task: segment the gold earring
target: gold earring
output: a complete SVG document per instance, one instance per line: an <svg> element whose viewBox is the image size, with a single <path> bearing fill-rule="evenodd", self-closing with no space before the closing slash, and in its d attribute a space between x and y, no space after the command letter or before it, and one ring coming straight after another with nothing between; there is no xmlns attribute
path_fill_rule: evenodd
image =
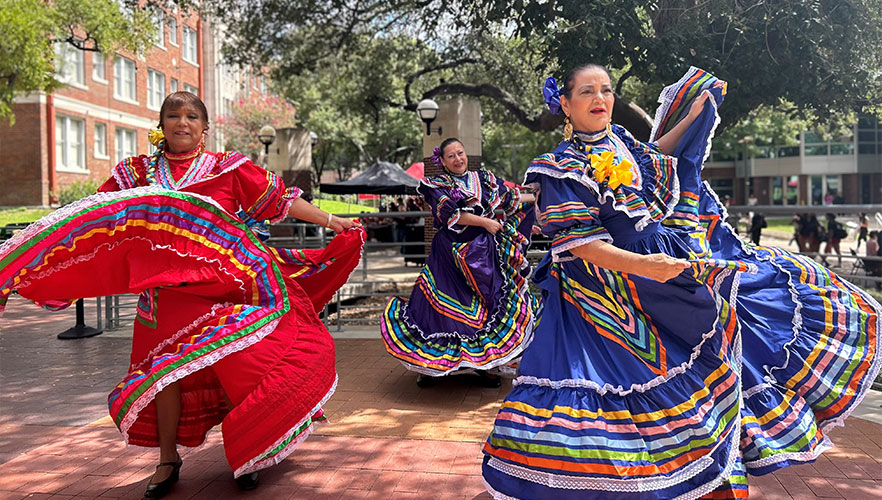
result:
<svg viewBox="0 0 882 500"><path fill-rule="evenodd" d="M573 127L571 122L569 116L565 116L565 124L564 128L563 135L565 141L571 141L573 136Z"/></svg>

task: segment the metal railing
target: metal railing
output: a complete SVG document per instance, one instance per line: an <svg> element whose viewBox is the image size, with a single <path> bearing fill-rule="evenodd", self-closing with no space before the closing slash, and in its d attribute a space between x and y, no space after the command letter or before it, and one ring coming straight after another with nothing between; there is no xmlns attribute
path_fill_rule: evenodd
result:
<svg viewBox="0 0 882 500"><path fill-rule="evenodd" d="M361 261L357 271L324 310L322 317L328 327L340 332L346 324L363 324L376 323L379 319L373 318L353 317L352 312L373 313L384 311L385 305L359 305L356 301L378 297L388 298L407 295L406 291L413 285L414 276L408 273L383 271L397 267L407 268L407 260L421 261L429 256L424 251L404 254L389 251L396 248L419 247L427 248L429 243L418 241L388 242L369 241L365 243ZM267 240L266 245L280 247L323 248L333 236L333 232L309 223L295 222L284 222L273 226L273 235ZM752 212L757 212L769 215L778 214L791 216L795 213L825 213L832 212L842 214L871 213L882 212L882 205L836 205L832 206L728 206L729 215ZM848 254L841 255L816 252L802 254L815 259L843 259L837 274L857 285L868 288L882 282L882 277L867 275L865 264L879 262L882 266L882 257L870 257ZM120 295L107 298L98 298L98 326L107 329L119 328L122 323L134 317L136 303L120 303ZM373 224L364 224L376 230L395 223L381 220L420 217L431 217L431 211L414 212L383 212L338 214L342 217L365 219L376 219ZM526 254L529 261L535 263L545 255L545 250L531 250ZM392 288L390 291L381 291L382 287ZM394 279L395 274L401 275L401 279ZM380 278L381 274L394 277ZM132 314L124 313L131 308Z"/></svg>

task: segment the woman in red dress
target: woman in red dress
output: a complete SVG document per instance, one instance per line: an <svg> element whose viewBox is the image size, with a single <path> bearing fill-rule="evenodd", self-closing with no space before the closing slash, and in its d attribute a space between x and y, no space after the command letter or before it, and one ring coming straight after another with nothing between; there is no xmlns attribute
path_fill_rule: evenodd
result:
<svg viewBox="0 0 882 500"><path fill-rule="evenodd" d="M161 108L159 125L163 135L150 134L158 147L154 155L128 158L119 163L97 194L54 212L0 247L0 311L12 290L49 308L65 307L74 298L123 293L140 293L132 345L131 364L126 377L109 396L110 413L128 444L159 448L159 464L145 491L146 498L162 498L177 480L182 464L176 445L194 447L203 443L209 429L222 422L224 450L241 489L257 487L257 471L282 461L324 418L321 407L336 388L333 341L316 314L348 277L360 258L364 231L352 221L330 215L300 198L298 188L285 188L280 179L237 153L204 152L204 133L209 129L206 106L191 92L169 94ZM265 247L243 221L279 221L288 215L327 227L339 234L322 250L293 250Z"/></svg>

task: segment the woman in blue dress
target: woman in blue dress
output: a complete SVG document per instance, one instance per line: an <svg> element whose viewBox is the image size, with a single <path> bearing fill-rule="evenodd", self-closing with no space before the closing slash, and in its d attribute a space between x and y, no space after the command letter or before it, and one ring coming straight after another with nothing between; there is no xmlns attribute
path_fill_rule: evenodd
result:
<svg viewBox="0 0 882 500"><path fill-rule="evenodd" d="M437 148L432 158L446 173L422 179L419 190L431 208L437 233L433 239L429 257L414 286L410 299L394 298L388 303L381 321L381 332L387 351L409 369L421 373L417 383L422 386L431 385L436 378L462 369L474 369L485 386L499 387L500 379L486 371L506 364L518 357L531 340L537 302L528 287L529 267L525 257L533 221L533 206L522 207L522 202L533 202L533 195L521 193L517 187L508 187L485 168L468 171L468 158L461 141L450 137Z"/></svg>
<svg viewBox="0 0 882 500"><path fill-rule="evenodd" d="M553 111L567 114L566 138L554 151L532 161L525 182L536 189L538 217L544 233L553 238L553 246L533 274L543 293L543 310L531 347L525 351L514 386L504 402L485 447L483 474L488 489L496 499L593 498L642 499L747 498L747 473L764 474L792 464L810 462L832 445L826 431L842 422L864 397L880 367L880 305L870 296L810 259L780 249L744 244L725 222L727 212L700 175L727 85L709 74L694 67L676 84L663 90L650 144L637 141L624 129L609 123L614 98L608 72L600 66L588 65L569 72L560 91L552 78L543 90Z"/></svg>

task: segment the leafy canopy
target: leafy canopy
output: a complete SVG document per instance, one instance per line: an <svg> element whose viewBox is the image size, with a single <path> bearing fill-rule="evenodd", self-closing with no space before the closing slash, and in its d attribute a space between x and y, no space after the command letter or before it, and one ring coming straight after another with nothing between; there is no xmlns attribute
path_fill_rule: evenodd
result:
<svg viewBox="0 0 882 500"><path fill-rule="evenodd" d="M79 49L109 53L121 49L135 52L144 48L153 35L155 29L149 21L150 11L136 7L138 2L134 0L117 1L113 0L0 0L0 30L4 34L0 39L0 117L13 122L12 103L16 93L36 91L51 91L61 86L55 77L55 45L60 44L69 44Z"/></svg>

